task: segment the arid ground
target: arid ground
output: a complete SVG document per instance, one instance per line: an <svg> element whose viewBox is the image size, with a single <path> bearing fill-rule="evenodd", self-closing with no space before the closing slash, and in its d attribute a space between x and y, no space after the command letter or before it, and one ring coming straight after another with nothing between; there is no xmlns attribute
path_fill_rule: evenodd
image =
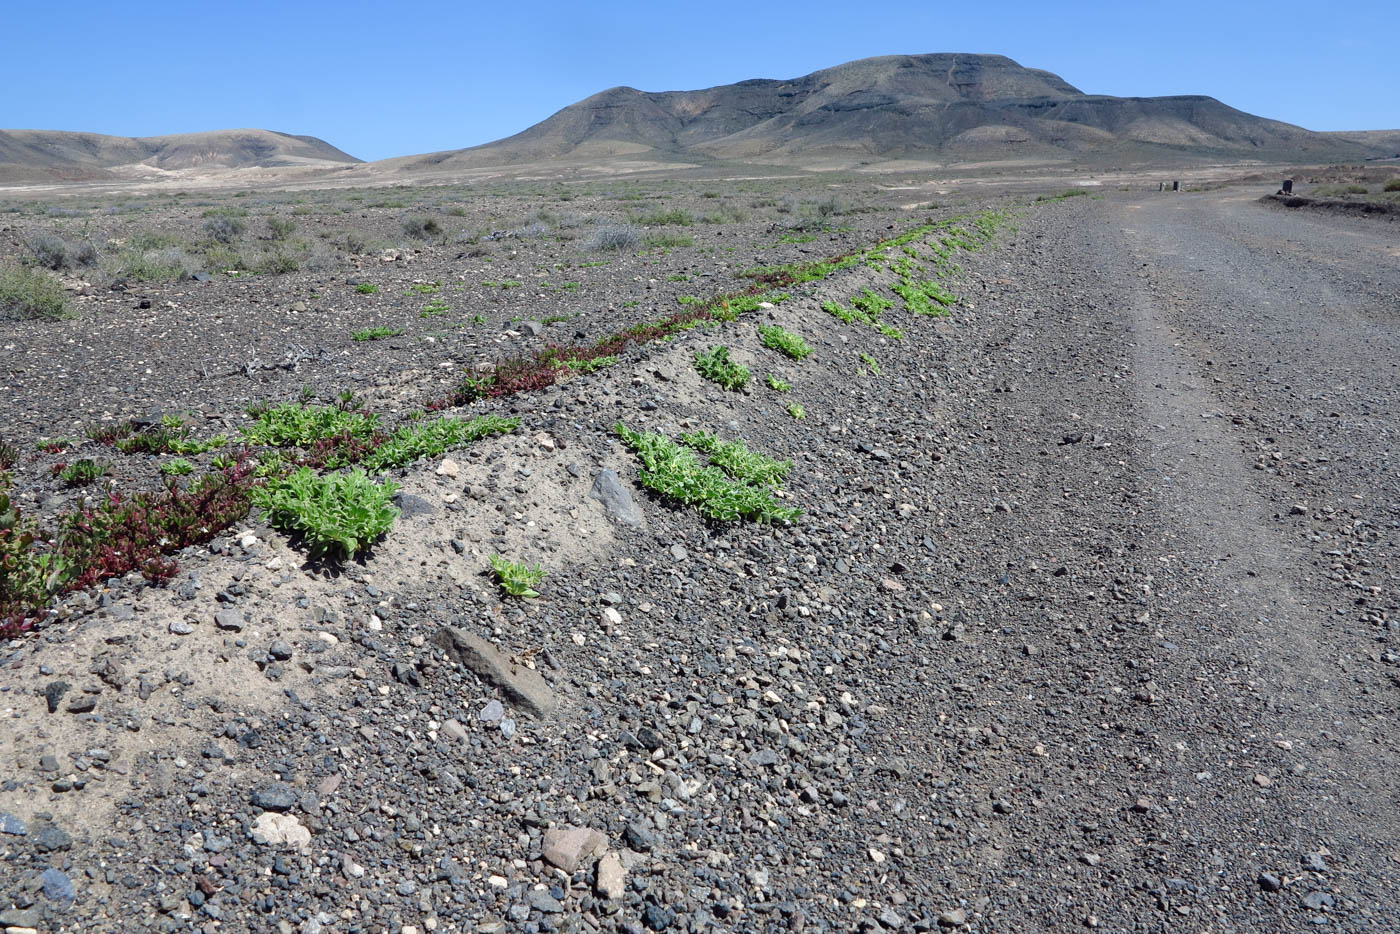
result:
<svg viewBox="0 0 1400 934"><path fill-rule="evenodd" d="M66 554L92 586L49 578L52 599L17 614L0 654L0 921L7 934L70 931L496 932L609 931L1392 931L1400 928L1396 718L1400 708L1400 235L1395 218L1266 204L1283 170L1160 193L1153 174L939 180L912 166L907 175L499 180L433 187L25 195L0 214L0 262L63 282L66 315L0 322L0 435L12 459L10 497L35 537L16 561ZM354 558L308 553L309 537L251 503L301 465L315 476L360 469L398 485L391 528ZM511 596L491 570L493 555L543 570L533 597ZM470 423L501 427L436 449L421 438ZM314 426L298 440L269 435L270 411ZM1322 172L1307 186L1360 183Z"/></svg>

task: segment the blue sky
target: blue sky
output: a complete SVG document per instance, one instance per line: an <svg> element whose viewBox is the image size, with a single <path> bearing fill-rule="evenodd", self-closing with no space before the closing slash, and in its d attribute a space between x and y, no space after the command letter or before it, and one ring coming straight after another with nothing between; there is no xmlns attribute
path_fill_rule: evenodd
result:
<svg viewBox="0 0 1400 934"><path fill-rule="evenodd" d="M1051 70L1086 92L1137 96L1204 92L1243 110L1317 129L1400 129L1400 56L1394 53L1395 6L1370 0L1331 7L1314 3L1045 3L821 2L599 3L295 2L76 2L38 4L7 0L0 15L8 40L0 64L0 127L80 130L135 136L253 126L318 136L363 159L458 148L507 136L596 91L621 84L652 90L701 88L755 77L790 78L854 59L883 54L957 51L1007 54L1024 65Z"/></svg>

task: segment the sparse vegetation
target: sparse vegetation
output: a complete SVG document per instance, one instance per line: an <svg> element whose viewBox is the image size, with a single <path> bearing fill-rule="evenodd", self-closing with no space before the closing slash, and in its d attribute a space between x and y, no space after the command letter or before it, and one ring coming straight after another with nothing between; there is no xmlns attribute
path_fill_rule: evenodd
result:
<svg viewBox="0 0 1400 934"><path fill-rule="evenodd" d="M70 312L66 294L60 285L46 273L16 265L0 266L0 316L28 320L58 320L69 316Z"/></svg>
<svg viewBox="0 0 1400 934"><path fill-rule="evenodd" d="M694 449L681 445L661 434L636 431L619 422L613 429L642 462L641 479L644 486L681 503L696 506L705 517L720 521L734 521L742 519L753 521L795 520L802 513L798 509L778 506L774 490L767 486L732 477L718 466L701 466Z"/></svg>
<svg viewBox="0 0 1400 934"><path fill-rule="evenodd" d="M780 378L773 374L767 374L766 379L767 385L776 392L785 393L791 392L792 384Z"/></svg>
<svg viewBox="0 0 1400 934"><path fill-rule="evenodd" d="M363 342L399 336L404 333L403 329L384 326L377 326L356 331L352 335L352 339L358 342Z"/></svg>
<svg viewBox="0 0 1400 934"><path fill-rule="evenodd" d="M355 291L360 294L373 294L378 292L378 286L372 283L366 282L360 282L355 287Z"/></svg>
<svg viewBox="0 0 1400 934"><path fill-rule="evenodd" d="M717 345L695 354L694 361L695 368L700 375L727 390L738 391L748 384L751 374L748 368L730 359L728 347L722 345Z"/></svg>
<svg viewBox="0 0 1400 934"><path fill-rule="evenodd" d="M161 464L159 468L160 472L167 476L184 476L193 472L195 465L190 461L184 458L174 458Z"/></svg>
<svg viewBox="0 0 1400 934"><path fill-rule="evenodd" d="M813 350L800 335L788 331L777 325L765 325L759 324L758 329L761 341L766 347L777 351L792 359L800 361L811 355Z"/></svg>
<svg viewBox="0 0 1400 934"><path fill-rule="evenodd" d="M869 369L872 374L878 377L882 375L880 366L877 360L868 353L863 352L859 355L861 360Z"/></svg>
<svg viewBox="0 0 1400 934"><path fill-rule="evenodd" d="M91 458L84 458L67 465L62 465L57 474L59 479L66 485L72 487L87 485L91 483L110 472L110 465L103 461L98 461Z"/></svg>
<svg viewBox="0 0 1400 934"><path fill-rule="evenodd" d="M789 404L787 411L794 419L800 420L805 419L806 415L805 408L799 403L794 402Z"/></svg>
<svg viewBox="0 0 1400 934"><path fill-rule="evenodd" d="M492 554L488 560L501 588L507 595L523 598L537 598L541 595L535 588L541 583L546 574L538 565L530 567L522 563L513 562L497 554Z"/></svg>
<svg viewBox="0 0 1400 934"><path fill-rule="evenodd" d="M1387 193L1400 192L1400 177L1395 177L1388 181L1382 190Z"/></svg>
<svg viewBox="0 0 1400 934"><path fill-rule="evenodd" d="M409 236L416 239L425 239L443 234L441 226L435 218L411 217L402 221L402 229Z"/></svg>
<svg viewBox="0 0 1400 934"><path fill-rule="evenodd" d="M641 244L641 238L634 227L623 225L610 225L597 228L583 244L584 249L595 251L611 251L634 250Z"/></svg>

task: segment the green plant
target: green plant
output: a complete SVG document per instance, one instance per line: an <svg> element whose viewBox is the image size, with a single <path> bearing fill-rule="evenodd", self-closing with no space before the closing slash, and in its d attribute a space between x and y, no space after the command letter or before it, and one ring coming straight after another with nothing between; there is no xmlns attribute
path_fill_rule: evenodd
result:
<svg viewBox="0 0 1400 934"><path fill-rule="evenodd" d="M405 465L424 457L436 456L448 450L494 435L505 434L518 430L521 420L517 417L506 418L493 415L484 415L468 420L446 417L400 428L367 454L363 461L365 468L375 472Z"/></svg>
<svg viewBox="0 0 1400 934"><path fill-rule="evenodd" d="M407 294L416 293L422 295L434 294L440 291L442 287L441 280L430 283L414 283L409 285Z"/></svg>
<svg viewBox="0 0 1400 934"><path fill-rule="evenodd" d="M19 452L17 447L13 444L8 442L0 441L0 474L10 470L18 463L19 457Z"/></svg>
<svg viewBox="0 0 1400 934"><path fill-rule="evenodd" d="M794 419L800 420L805 419L806 415L805 408L799 403L794 402L789 404L787 411Z"/></svg>
<svg viewBox="0 0 1400 934"><path fill-rule="evenodd" d="M1071 188L1054 195L1044 195L1038 196L1035 200L1038 202L1052 202L1063 201L1072 197L1085 196L1089 194L1087 190L1080 188Z"/></svg>
<svg viewBox="0 0 1400 934"><path fill-rule="evenodd" d="M372 283L366 282L360 282L355 287L355 291L360 294L373 294L378 292L378 286Z"/></svg>
<svg viewBox="0 0 1400 934"><path fill-rule="evenodd" d="M868 353L862 352L860 356L861 361L869 368L873 375L880 376L881 372L880 366L877 360Z"/></svg>
<svg viewBox="0 0 1400 934"><path fill-rule="evenodd" d="M249 443L282 447L287 446L307 447L317 442L345 435L364 441L372 437L378 430L378 416L357 411L348 411L339 407L309 405L302 403L285 403L260 411L254 424L243 430L243 439Z"/></svg>
<svg viewBox="0 0 1400 934"><path fill-rule="evenodd" d="M0 315L19 319L56 320L68 317L70 312L67 296L60 284L46 273L18 265L0 265Z"/></svg>
<svg viewBox="0 0 1400 934"><path fill-rule="evenodd" d="M792 387L791 383L781 379L775 375L770 373L766 377L767 385L772 389L781 393L786 393L791 391Z"/></svg>
<svg viewBox="0 0 1400 934"><path fill-rule="evenodd" d="M36 449L45 453L56 454L61 453L73 447L77 446L79 442L75 439L64 437L58 437L54 438L44 438L36 442Z"/></svg>
<svg viewBox="0 0 1400 934"><path fill-rule="evenodd" d="M450 305L444 302L431 302L423 307L420 313L420 317L425 318L438 316L450 311Z"/></svg>
<svg viewBox="0 0 1400 934"><path fill-rule="evenodd" d="M1384 186L1383 191L1388 193L1393 192L1400 192L1400 177L1396 177L1389 180Z"/></svg>
<svg viewBox="0 0 1400 934"><path fill-rule="evenodd" d="M303 467L289 474L269 479L265 486L253 489L253 504L262 510L262 519L284 533L299 537L313 555L340 555L349 559L364 550L390 529L401 511L391 502L399 487L391 481L373 482L363 470L322 476L310 467Z"/></svg>
<svg viewBox="0 0 1400 934"><path fill-rule="evenodd" d="M643 241L645 246L652 249L670 249L693 246L694 242L693 237L687 235L660 233L646 235Z"/></svg>
<svg viewBox="0 0 1400 934"><path fill-rule="evenodd" d="M502 589L509 595L524 598L537 598L541 595L534 588L545 578L545 573L539 566L529 567L522 563L512 562L497 554L492 554L489 559L491 567Z"/></svg>
<svg viewBox="0 0 1400 934"><path fill-rule="evenodd" d="M110 465L105 462L95 460L91 458L84 458L62 468L57 475L67 486L80 486L88 484L105 475L110 471Z"/></svg>
<svg viewBox="0 0 1400 934"><path fill-rule="evenodd" d="M432 236L436 236L442 233L441 225L433 218L410 217L402 222L402 227L405 233L411 237L418 239L425 239Z"/></svg>
<svg viewBox="0 0 1400 934"><path fill-rule="evenodd" d="M616 355L609 355L585 359L566 359L565 364L570 370L580 373L591 373L601 369L615 365L620 358Z"/></svg>
<svg viewBox="0 0 1400 934"><path fill-rule="evenodd" d="M704 299L697 296L689 295L677 296L677 302L682 305L699 305L704 304Z"/></svg>
<svg viewBox="0 0 1400 934"><path fill-rule="evenodd" d="M692 226L695 218L687 211L680 209L674 209L668 210L658 209L649 214L632 217L632 222L646 226Z"/></svg>
<svg viewBox="0 0 1400 934"><path fill-rule="evenodd" d="M245 229L245 224L236 216L225 214L209 217L203 228L210 238L220 243L231 244L241 236Z"/></svg>
<svg viewBox="0 0 1400 934"><path fill-rule="evenodd" d="M187 459L181 458L175 458L161 464L159 468L160 472L167 476L184 476L193 472L195 465Z"/></svg>
<svg viewBox="0 0 1400 934"><path fill-rule="evenodd" d="M680 439L683 444L707 455L711 463L733 478L754 484L777 485L787 476L791 469L791 462L774 460L760 453L750 451L742 441L726 442L704 431L681 434Z"/></svg>
<svg viewBox="0 0 1400 934"><path fill-rule="evenodd" d="M776 350L792 359L801 361L813 353L812 349L801 336L788 331L777 325L765 325L759 324L758 329L761 341L768 348Z"/></svg>
<svg viewBox="0 0 1400 934"><path fill-rule="evenodd" d="M362 342L398 336L404 333L403 329L380 326L354 331L351 339Z"/></svg>
<svg viewBox="0 0 1400 934"><path fill-rule="evenodd" d="M610 225L598 228L583 244L583 249L597 251L616 251L636 249L640 242L640 238L637 232L633 227L622 225ZM595 264L580 264L584 265L597 265Z"/></svg>
<svg viewBox="0 0 1400 934"><path fill-rule="evenodd" d="M721 345L717 345L695 354L694 363L696 370L704 377L728 390L741 390L748 382L751 375L749 369L743 365L730 360L728 347Z"/></svg>
<svg viewBox="0 0 1400 934"><path fill-rule="evenodd" d="M644 486L687 505L695 505L706 517L719 521L749 520L754 521L794 520L802 513L798 509L778 506L772 489L732 478L717 466L700 466L694 450L676 443L662 434L637 432L618 422L613 429L637 456L642 466L640 476Z"/></svg>
<svg viewBox="0 0 1400 934"><path fill-rule="evenodd" d="M267 218L266 222L271 239L276 240L285 240L296 228L296 222L289 219L272 216Z"/></svg>

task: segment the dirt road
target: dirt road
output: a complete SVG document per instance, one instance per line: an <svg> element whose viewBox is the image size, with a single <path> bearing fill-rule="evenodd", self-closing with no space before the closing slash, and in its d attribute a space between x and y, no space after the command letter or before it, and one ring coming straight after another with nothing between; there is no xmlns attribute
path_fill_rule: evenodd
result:
<svg viewBox="0 0 1400 934"><path fill-rule="evenodd" d="M1013 692L988 684L976 701L1034 730L1038 751L1004 767L1041 786L1030 844L1011 825L1000 870L1030 897L989 908L989 915L1033 929L1100 923L1109 930L1174 929L1186 916L1191 930L1275 930L1313 920L1351 930L1388 930L1400 923L1396 748L1400 482L1400 262L1396 227L1268 210L1247 194L1228 192L1034 208L1013 254L1001 256L1007 284L980 308L991 327L980 356L985 390L960 411L957 426L987 452L998 489L968 489L1009 501L1011 511L963 530L968 551L997 535L1004 544L984 573L1001 579L1002 604L1021 598L1010 627L1024 633L1031 674ZM1045 585L1095 567L1078 589Z"/></svg>

